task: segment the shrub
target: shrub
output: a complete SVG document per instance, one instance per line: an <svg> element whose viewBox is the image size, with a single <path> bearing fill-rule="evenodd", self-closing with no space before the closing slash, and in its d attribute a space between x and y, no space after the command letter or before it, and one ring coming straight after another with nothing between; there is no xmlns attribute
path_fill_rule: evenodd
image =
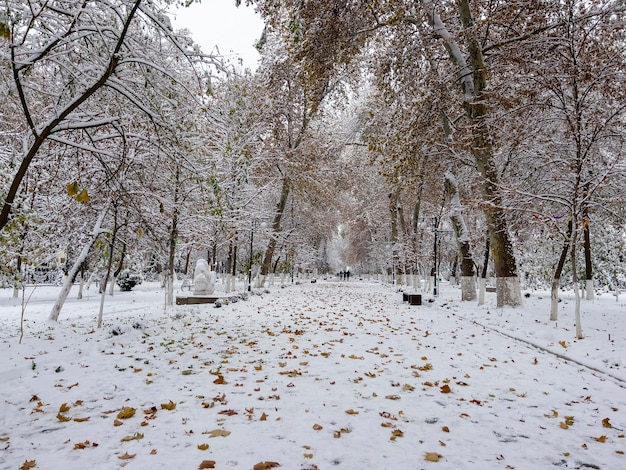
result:
<svg viewBox="0 0 626 470"><path fill-rule="evenodd" d="M141 284L142 280L141 275L128 269L122 271L118 277L117 276L116 282L122 291L131 291L136 285Z"/></svg>

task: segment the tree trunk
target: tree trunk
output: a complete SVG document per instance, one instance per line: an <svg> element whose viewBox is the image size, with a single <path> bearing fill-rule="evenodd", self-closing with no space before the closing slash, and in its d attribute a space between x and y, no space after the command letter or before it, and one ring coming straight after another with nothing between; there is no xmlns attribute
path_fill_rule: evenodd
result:
<svg viewBox="0 0 626 470"><path fill-rule="evenodd" d="M449 172L445 174L445 185L447 194L450 201L450 208L449 217L454 231L461 263L461 285L462 301L470 301L476 299L475 264L472 257L468 231L462 212L463 210L458 192L458 184L453 174Z"/></svg>
<svg viewBox="0 0 626 470"><path fill-rule="evenodd" d="M392 283L401 284L401 269L398 257L397 246L399 239L399 231L398 227L400 224L400 228L404 228L404 222L400 220L402 212L400 206L400 184L396 181L390 194L388 195L389 199L389 205L391 229L390 239L392 254Z"/></svg>
<svg viewBox="0 0 626 470"><path fill-rule="evenodd" d="M277 243L277 236L281 231L281 222L291 189L291 180L285 176L282 181L282 187L281 194L272 223L270 237L261 268L261 275L264 281L265 276L269 273L272 265L272 258L273 258Z"/></svg>
<svg viewBox="0 0 626 470"><path fill-rule="evenodd" d="M238 252L237 243L237 239L235 239L235 243L234 243L232 255L233 257L232 264L232 268L231 283L230 290L231 292L236 290L237 270L237 250Z"/></svg>
<svg viewBox="0 0 626 470"><path fill-rule="evenodd" d="M64 303L68 296L72 286L72 281L82 264L86 259L93 244L102 232L101 226L108 211L108 203L102 211L90 235L91 239L84 245L82 249L70 270L65 280L61 290L48 318L50 320L57 321Z"/></svg>
<svg viewBox="0 0 626 470"><path fill-rule="evenodd" d="M485 301L486 280L488 271L488 266L490 254L490 242L488 237L485 243L485 248L483 264L481 272L479 279L479 296L478 305L484 305Z"/></svg>
<svg viewBox="0 0 626 470"><path fill-rule="evenodd" d="M580 291L579 291L577 270L576 261L576 232L574 232L572 237L571 248L571 256L572 272L573 284L575 295L575 321L576 339L583 339L584 337L582 332L581 319L581 311L580 313L581 304Z"/></svg>
<svg viewBox="0 0 626 470"><path fill-rule="evenodd" d="M177 212L176 208L173 212L172 223L172 228L170 232L170 236L168 242L169 247L168 258L168 265L166 277L166 304L170 306L174 304L173 291L174 293L174 266L175 260L176 240L178 235L177 228Z"/></svg>
<svg viewBox="0 0 626 470"><path fill-rule="evenodd" d="M110 245L110 249L109 256L107 263L107 268L100 287L101 291L101 297L98 316L97 323L97 328L101 328L102 324L103 312L105 296L107 284L109 280L113 262L113 258L117 234L118 230L117 219L117 207L115 207L114 216L114 223Z"/></svg>
<svg viewBox="0 0 626 470"><path fill-rule="evenodd" d="M502 200L497 171L494 159L493 138L487 124L488 111L486 103L488 99L484 94L487 84L488 69L483 56L481 45L477 37L468 0L458 0L457 4L459 15L467 42L468 57L464 54L455 39L449 32L434 7L429 9L429 19L436 35L441 38L450 59L457 68L457 76L463 91L464 108L467 116L471 123L472 139L471 151L483 180L482 192L483 208L487 224L496 277L497 297L497 305L501 307L507 305L512 306L521 305L521 290L517 272L517 267L504 210L502 206Z"/></svg>
<svg viewBox="0 0 626 470"><path fill-rule="evenodd" d="M229 240L228 252L224 268L224 283L225 285L224 289L226 293L231 292L230 287L230 279L232 267L232 253L233 245L232 240Z"/></svg>
<svg viewBox="0 0 626 470"><path fill-rule="evenodd" d="M566 235L560 257L556 267L552 283L551 292L551 301L550 320L555 322L558 318L558 290L560 282L560 279L566 258L570 247L572 232L572 221L569 220Z"/></svg>
<svg viewBox="0 0 626 470"><path fill-rule="evenodd" d="M585 201L582 206L583 240L585 264L585 280L586 300L593 300L595 292L594 290L593 273L592 258L590 236L590 223L588 209L588 205ZM587 191L585 193L587 196Z"/></svg>

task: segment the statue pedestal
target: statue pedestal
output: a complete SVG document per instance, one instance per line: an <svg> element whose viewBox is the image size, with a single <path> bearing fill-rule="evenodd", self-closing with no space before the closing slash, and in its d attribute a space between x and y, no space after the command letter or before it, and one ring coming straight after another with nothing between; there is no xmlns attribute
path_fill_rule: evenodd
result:
<svg viewBox="0 0 626 470"><path fill-rule="evenodd" d="M176 296L176 305L182 305L203 304L210 304L214 303L219 299L224 297L209 296L199 295L190 295L186 296Z"/></svg>

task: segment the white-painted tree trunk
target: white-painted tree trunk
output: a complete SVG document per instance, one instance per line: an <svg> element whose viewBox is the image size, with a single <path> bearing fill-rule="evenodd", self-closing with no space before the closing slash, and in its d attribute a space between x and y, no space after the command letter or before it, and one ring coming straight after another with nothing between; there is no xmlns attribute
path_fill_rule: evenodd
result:
<svg viewBox="0 0 626 470"><path fill-rule="evenodd" d="M477 296L476 291L476 280L475 276L460 276L461 290L461 301L471 301L476 300Z"/></svg>
<svg viewBox="0 0 626 470"><path fill-rule="evenodd" d="M168 273L167 277L166 288L166 305L170 306L174 305L174 281L173 276L172 276Z"/></svg>
<svg viewBox="0 0 626 470"><path fill-rule="evenodd" d="M516 306L521 305L522 301L521 296L521 290L519 278L515 275L510 277L502 277L496 278L497 302L497 307L510 306Z"/></svg>
<svg viewBox="0 0 626 470"><path fill-rule="evenodd" d="M101 226L108 211L108 203L103 209L94 227L90 236L90 240L86 242L71 268L68 273L57 299L51 311L48 320L57 321L64 303L68 296L72 286L72 280L80 268L81 264L85 261L93 244L97 238L102 232Z"/></svg>
<svg viewBox="0 0 626 470"><path fill-rule="evenodd" d="M83 298L83 292L85 281L83 274L81 274L80 282L79 285L79 289L77 295L77 299L80 300Z"/></svg>
<svg viewBox="0 0 626 470"><path fill-rule="evenodd" d="M478 305L484 305L485 301L486 282L485 278L480 277L478 280Z"/></svg>
<svg viewBox="0 0 626 470"><path fill-rule="evenodd" d="M551 297L550 320L553 321L558 321L558 303L559 299L558 294L559 279L555 278L552 283L551 290Z"/></svg>
<svg viewBox="0 0 626 470"><path fill-rule="evenodd" d="M575 313L576 335L577 339L583 339L582 329L581 322L581 297L578 288L575 288Z"/></svg>
<svg viewBox="0 0 626 470"><path fill-rule="evenodd" d="M595 296L593 280L589 279L585 281L586 289L586 299L589 300L594 300Z"/></svg>
<svg viewBox="0 0 626 470"><path fill-rule="evenodd" d="M91 284L96 277L97 273L97 271L93 271L90 275L86 283L85 288L87 290L89 290Z"/></svg>

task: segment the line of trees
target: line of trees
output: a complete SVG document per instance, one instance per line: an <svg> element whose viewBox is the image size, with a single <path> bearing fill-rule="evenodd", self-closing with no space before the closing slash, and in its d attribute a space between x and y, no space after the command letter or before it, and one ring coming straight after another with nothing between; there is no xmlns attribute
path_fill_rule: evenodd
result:
<svg viewBox="0 0 626 470"><path fill-rule="evenodd" d="M464 279L463 299L476 299L474 277L495 277L499 306L521 303L521 282L553 285L553 320L562 276L581 277L588 299L600 284L616 288L624 283L624 146L626 134L626 72L624 34L626 7L618 0L413 1L401 0L303 2L292 0L255 0L268 26L258 45L262 60L257 71L242 70L201 53L185 33L172 31L167 15L168 1L119 0L42 2L1 0L0 41L2 120L0 124L0 253L4 278L19 289L32 268L52 261L60 250L68 251L67 286L97 270L103 292L124 266L160 272L171 304L177 271L186 271L197 256L206 257L229 277L258 265L260 287L275 273L300 268L390 272L397 281L409 274L427 278L436 259ZM449 233L456 243L441 245L441 256L433 258L433 236ZM50 317L58 318L62 301Z"/></svg>

